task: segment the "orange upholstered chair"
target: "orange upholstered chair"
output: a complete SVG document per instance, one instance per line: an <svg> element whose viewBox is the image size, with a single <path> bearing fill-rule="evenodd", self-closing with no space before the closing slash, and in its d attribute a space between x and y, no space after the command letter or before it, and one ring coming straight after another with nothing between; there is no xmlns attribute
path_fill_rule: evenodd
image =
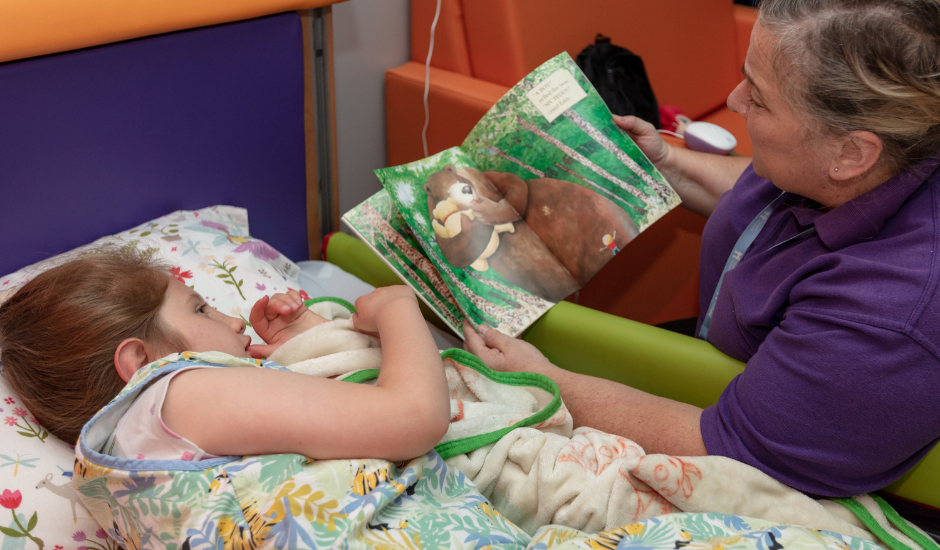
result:
<svg viewBox="0 0 940 550"><path fill-rule="evenodd" d="M573 58L600 33L641 56L660 105L676 105L693 119L717 123L737 136L739 154L750 155L750 144L743 119L725 106L726 97L739 81L756 9L733 5L733 0L443 0L436 32L430 72L428 147L430 154L460 144L475 123L514 84L546 59L566 50ZM571 300L600 310L652 324L696 315L699 240L705 220L680 208L666 216L638 237ZM425 66L436 0L411 0L412 61L386 72L386 121L389 165L397 165L422 158L423 96Z"/></svg>

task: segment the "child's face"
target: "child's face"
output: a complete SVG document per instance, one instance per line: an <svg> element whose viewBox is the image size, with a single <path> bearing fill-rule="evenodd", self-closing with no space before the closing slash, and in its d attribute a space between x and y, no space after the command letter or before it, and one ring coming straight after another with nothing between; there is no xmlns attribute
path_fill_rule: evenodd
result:
<svg viewBox="0 0 940 550"><path fill-rule="evenodd" d="M185 351L217 351L240 357L250 357L246 348L251 342L251 337L243 334L245 330L245 323L242 319L228 316L217 311L206 304L202 297L193 290L173 278L169 283L164 301L159 313L159 319L164 326L181 334L188 346Z"/></svg>

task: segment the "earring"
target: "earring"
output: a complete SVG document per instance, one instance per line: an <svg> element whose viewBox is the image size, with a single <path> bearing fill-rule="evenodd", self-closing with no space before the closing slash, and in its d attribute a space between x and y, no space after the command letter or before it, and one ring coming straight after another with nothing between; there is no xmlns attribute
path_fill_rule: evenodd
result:
<svg viewBox="0 0 940 550"><path fill-rule="evenodd" d="M839 170L839 169L837 166L835 169L834 167L834 172L838 172Z"/></svg>

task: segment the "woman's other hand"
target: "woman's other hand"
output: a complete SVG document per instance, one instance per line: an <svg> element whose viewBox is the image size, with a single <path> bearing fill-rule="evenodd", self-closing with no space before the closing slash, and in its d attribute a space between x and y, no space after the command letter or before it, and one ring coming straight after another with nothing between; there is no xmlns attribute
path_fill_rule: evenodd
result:
<svg viewBox="0 0 940 550"><path fill-rule="evenodd" d="M478 357L489 367L497 371L510 372L535 372L548 375L551 370L556 369L538 349L526 342L506 335L485 325L479 325L479 332L465 319L463 326L463 330L465 337L465 349Z"/></svg>
<svg viewBox="0 0 940 550"><path fill-rule="evenodd" d="M265 341L267 345L252 345L248 347L249 353L255 358L268 357L285 342L326 320L310 311L304 306L300 294L294 290L290 290L285 294L279 293L269 297L265 296L258 300L253 306L249 314L249 322L257 334Z"/></svg>
<svg viewBox="0 0 940 550"><path fill-rule="evenodd" d="M660 135L652 124L635 116L626 116L614 115L613 118L616 125L625 131L661 173L666 169L670 151L670 147Z"/></svg>
<svg viewBox="0 0 940 550"><path fill-rule="evenodd" d="M614 115L614 122L630 136L641 150L661 173L682 199L684 207L705 217L709 216L714 209L721 195L732 188L737 180L750 163L751 158L703 153L680 147L672 147L665 142L652 124L636 117Z"/></svg>

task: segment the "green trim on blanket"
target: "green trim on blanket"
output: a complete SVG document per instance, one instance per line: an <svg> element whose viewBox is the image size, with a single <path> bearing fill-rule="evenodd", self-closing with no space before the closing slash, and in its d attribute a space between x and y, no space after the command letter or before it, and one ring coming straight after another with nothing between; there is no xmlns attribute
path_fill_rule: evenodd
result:
<svg viewBox="0 0 940 550"><path fill-rule="evenodd" d="M519 372L504 372L494 371L485 365L478 357L462 349L453 348L441 352L441 359L452 359L460 364L473 369L492 381L510 386L533 386L548 392L553 396L552 401L542 410L510 426L494 431L439 444L434 448L445 460L457 455L467 453L495 442L508 433L516 428L532 426L550 419L561 407L562 402L558 385L548 377L537 373ZM360 383L375 379L380 372L378 368L351 372L347 377L338 379L347 382Z"/></svg>
<svg viewBox="0 0 940 550"><path fill-rule="evenodd" d="M345 308L352 313L358 312L353 304L340 298L330 297L319 297L309 299L303 302L303 305L308 308L315 304L323 302L333 302Z"/></svg>
<svg viewBox="0 0 940 550"><path fill-rule="evenodd" d="M915 529L903 518L881 497L873 493L869 494L877 504L887 519L900 531L906 535L926 550L940 550L940 547L931 539Z"/></svg>
<svg viewBox="0 0 940 550"><path fill-rule="evenodd" d="M843 506L856 515L861 522L884 544L893 550L912 550L906 545L902 543L884 529L863 505L853 498L839 498L831 500Z"/></svg>
<svg viewBox="0 0 940 550"><path fill-rule="evenodd" d="M856 515L861 522L884 544L894 550L913 550L897 539L886 530L859 501L854 498L836 498L830 500L843 506ZM869 494L892 524L918 544L925 550L933 550L939 548L936 544L929 540L914 529L902 518L882 499L874 494Z"/></svg>
<svg viewBox="0 0 940 550"><path fill-rule="evenodd" d="M467 453L495 442L511 431L517 428L531 426L548 420L560 409L562 402L558 385L548 377L537 373L517 372L505 372L493 371L488 367L476 356L462 349L452 348L441 353L442 359L450 358L459 363L475 370L492 381L503 384L515 386L533 386L548 392L554 396L549 405L540 411L510 426L491 432L448 442L437 445L435 449L445 460L456 455Z"/></svg>
<svg viewBox="0 0 940 550"><path fill-rule="evenodd" d="M377 378L380 372L380 369L366 369L362 370L356 371L350 373L344 377L337 378L342 381L356 383L362 383Z"/></svg>

